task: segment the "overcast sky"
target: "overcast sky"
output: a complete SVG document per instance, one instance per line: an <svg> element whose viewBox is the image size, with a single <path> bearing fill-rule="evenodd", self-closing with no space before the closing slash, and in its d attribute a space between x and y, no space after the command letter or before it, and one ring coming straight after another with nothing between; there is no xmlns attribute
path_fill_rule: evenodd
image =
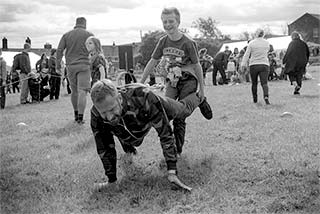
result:
<svg viewBox="0 0 320 214"><path fill-rule="evenodd" d="M37 48L42 47L47 42L51 43L56 48L62 35L73 28L75 24L75 19L80 16L86 17L87 21L87 29L100 39L103 45L111 45L113 41L117 44L124 44L140 41L140 30L143 34L149 31L162 30L162 25L160 17L161 12L164 7L175 6L180 10L181 16L181 23L180 27L187 28L191 28L193 22L201 17L206 18L211 17L219 23L218 27L224 34L228 34L234 37L244 31L252 32L258 27L270 26L271 31L275 34L283 34L285 27L306 12L313 13L320 13L320 5L319 0L169 0L74 0L70 1L64 0L0 0L0 37L7 37L9 47L22 47L26 37L29 36L32 41L32 47ZM190 29L190 33L194 35L194 30Z"/></svg>

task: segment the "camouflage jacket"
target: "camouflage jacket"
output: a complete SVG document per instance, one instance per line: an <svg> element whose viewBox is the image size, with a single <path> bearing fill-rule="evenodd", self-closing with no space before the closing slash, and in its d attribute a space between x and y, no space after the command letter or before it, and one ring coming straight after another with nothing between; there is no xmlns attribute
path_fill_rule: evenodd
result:
<svg viewBox="0 0 320 214"><path fill-rule="evenodd" d="M122 105L123 109L121 119L119 123L115 125L102 118L95 107L93 106L91 110L91 126L97 146L97 151L103 163L107 176L113 178L110 180L116 180L115 176L116 172L116 161L114 156L115 152L113 154L109 151L111 147L114 150L114 135L118 138L123 148L142 145L141 144L144 138L152 127L157 131L161 144L168 169L172 169L176 170L176 148L175 146L173 132L169 122L174 116L171 111L166 112L163 102L166 102L161 97L155 94L145 86L141 84L128 84L118 89L122 97Z"/></svg>

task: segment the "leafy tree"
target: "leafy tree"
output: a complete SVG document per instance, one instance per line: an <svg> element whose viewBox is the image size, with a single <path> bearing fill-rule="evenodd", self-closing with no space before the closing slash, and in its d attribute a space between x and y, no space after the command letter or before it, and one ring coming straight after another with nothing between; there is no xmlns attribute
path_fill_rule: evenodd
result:
<svg viewBox="0 0 320 214"><path fill-rule="evenodd" d="M247 31L245 31L241 33L240 36L240 40L247 40L247 42L250 38L250 33Z"/></svg>
<svg viewBox="0 0 320 214"><path fill-rule="evenodd" d="M157 43L160 38L165 35L165 32L161 31L152 31L154 32L149 31L149 32L145 34L142 38L142 43L140 47L139 52L141 55L141 60L140 62L144 67L150 59L153 51L154 50Z"/></svg>
<svg viewBox="0 0 320 214"><path fill-rule="evenodd" d="M208 38L221 40L219 39L224 39L224 36L217 26L218 22L210 17L206 18L208 19L200 18L197 19L197 20L193 22L193 26L191 27L197 28L201 33L201 38L208 39Z"/></svg>
<svg viewBox="0 0 320 214"><path fill-rule="evenodd" d="M196 28L200 31L201 35L196 37L195 39L198 44L199 49L204 48L206 48L208 54L214 57L221 47L223 42L224 41L231 40L230 35L225 35L217 28L218 22L210 17L206 19L202 18L198 18L197 20L193 22L193 26L192 27Z"/></svg>
<svg viewBox="0 0 320 214"><path fill-rule="evenodd" d="M264 38L271 38L273 35L272 31L269 25L265 25L260 27L258 27L264 30ZM251 38L256 38L256 34L255 36L256 31L255 31L251 33Z"/></svg>

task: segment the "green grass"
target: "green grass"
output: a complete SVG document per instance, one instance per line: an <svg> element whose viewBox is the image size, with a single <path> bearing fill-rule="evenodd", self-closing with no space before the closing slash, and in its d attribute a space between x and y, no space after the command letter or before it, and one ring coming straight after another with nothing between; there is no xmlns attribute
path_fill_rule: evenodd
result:
<svg viewBox="0 0 320 214"><path fill-rule="evenodd" d="M138 155L131 166L126 165L122 158L123 152L117 142L119 190L97 192L93 190L93 184L104 179L103 168L96 151L95 145L89 125L89 100L85 118L86 122L82 127L73 122L73 112L69 98L63 90L60 100L20 106L18 95L7 95L7 108L0 112L1 173L0 177L1 197L1 213L223 213L320 213L320 185L319 181L320 153L320 105L319 66L310 71L316 79L304 81L300 96L292 96L293 88L287 81L274 81L269 83L271 105L266 107L261 100L262 92L259 84L259 102L253 105L249 84L214 87L210 85L206 86L206 94L214 112L214 117L211 121L204 120L198 108L187 121L186 141L182 158L178 163L179 176L185 183L194 188L191 193L173 189L166 178L166 169L163 159L162 152L156 132L152 130L138 150ZM293 117L280 117L284 111L292 112ZM18 122L24 122L28 126L18 127Z"/></svg>

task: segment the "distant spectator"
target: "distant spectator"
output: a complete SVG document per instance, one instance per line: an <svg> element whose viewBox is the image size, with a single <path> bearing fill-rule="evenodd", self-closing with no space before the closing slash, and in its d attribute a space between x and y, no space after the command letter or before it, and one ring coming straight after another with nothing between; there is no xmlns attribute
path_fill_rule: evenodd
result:
<svg viewBox="0 0 320 214"><path fill-rule="evenodd" d="M91 86L96 82L99 80L105 79L107 75L107 63L105 58L103 52L100 40L94 36L90 36L86 41L86 47L89 52L89 56L91 75Z"/></svg>
<svg viewBox="0 0 320 214"><path fill-rule="evenodd" d="M244 68L244 70L241 70L240 67L245 51L246 53L247 46L245 46L239 53L238 57L239 65L239 69L238 67L239 74L241 81L251 82L250 81L250 76L249 66L248 62L247 64ZM249 41L248 42L249 44Z"/></svg>
<svg viewBox="0 0 320 214"><path fill-rule="evenodd" d="M269 53L268 56L269 62L269 66L270 70L269 72L268 79L269 81L274 79L278 79L278 76L276 72L275 71L277 64L275 58L274 60L274 55L271 53Z"/></svg>
<svg viewBox="0 0 320 214"><path fill-rule="evenodd" d="M15 93L17 89L17 93L21 92L20 91L19 84L20 80L18 71L16 70L11 69L11 80L13 93Z"/></svg>
<svg viewBox="0 0 320 214"><path fill-rule="evenodd" d="M213 68L212 77L213 85L217 85L216 77L217 75L218 70L220 74L222 79L222 84L228 84L226 77L225 70L228 62L227 57L228 57L225 52L218 52L215 56L213 60Z"/></svg>
<svg viewBox="0 0 320 214"><path fill-rule="evenodd" d="M31 47L31 40L28 36L25 41L25 43L29 44Z"/></svg>
<svg viewBox="0 0 320 214"><path fill-rule="evenodd" d="M90 82L90 63L88 57L89 52L86 48L85 43L88 37L92 36L94 35L86 30L86 20L83 16L76 19L76 24L74 29L64 34L61 39L58 46L57 53L57 57L56 68L58 73L61 73L61 61L65 50L66 65L69 79L71 87L71 101L74 111L74 117L75 121L79 124L83 124L84 122L83 118L86 106L87 98L87 94L90 90L91 87Z"/></svg>
<svg viewBox="0 0 320 214"><path fill-rule="evenodd" d="M29 43L25 43L23 47L23 51L15 56L14 59L12 69L13 72L17 72L20 71L20 75L21 87L20 102L21 104L25 104L29 103L28 98L29 91L28 80L28 75L31 71L30 59L29 56L28 52L29 52L31 47Z"/></svg>
<svg viewBox="0 0 320 214"><path fill-rule="evenodd" d="M125 75L125 84L136 83L137 81L133 73L134 72L133 69L129 69L129 70Z"/></svg>
<svg viewBox="0 0 320 214"><path fill-rule="evenodd" d="M287 49L286 53L283 59L283 64L285 64L285 73L289 75L289 78L291 83L296 82L297 84L294 90L294 95L298 95L300 94L300 90L302 86L302 78L306 71L306 66L309 60L309 58L310 54L309 49L306 43L300 39L300 36L295 30L291 35L292 40L289 45Z"/></svg>
<svg viewBox="0 0 320 214"><path fill-rule="evenodd" d="M0 49L0 108L3 109L5 108L5 103L6 99L5 88L7 76L6 63L2 56L2 49Z"/></svg>
<svg viewBox="0 0 320 214"><path fill-rule="evenodd" d="M232 56L231 58L230 56L228 63L227 62L226 72L227 80L230 80L232 75L235 75L236 73L236 68L235 63Z"/></svg>
<svg viewBox="0 0 320 214"><path fill-rule="evenodd" d="M47 73L41 73L40 75L41 79L40 86L40 101L43 101L45 97L49 96L50 94L50 89L49 78L49 74Z"/></svg>
<svg viewBox="0 0 320 214"><path fill-rule="evenodd" d="M37 72L45 72L47 71L48 67L48 58L47 58L45 53L44 52L41 56L41 57L36 63L35 67ZM44 70L45 68L46 70Z"/></svg>
<svg viewBox="0 0 320 214"><path fill-rule="evenodd" d="M213 61L213 58L209 55L207 54L207 50L206 48L202 48L199 52L199 58L200 64L202 68L203 74L203 80L205 85L206 74L208 70L211 66Z"/></svg>
<svg viewBox="0 0 320 214"><path fill-rule="evenodd" d="M48 61L48 65L50 77L50 82L49 80L50 86L50 99L51 101L54 97L56 100L59 99L60 90L61 82L61 73L59 73L56 69L56 49L52 49L51 51L51 55Z"/></svg>
<svg viewBox="0 0 320 214"><path fill-rule="evenodd" d="M252 85L251 89L254 103L257 103L258 99L257 89L258 81L258 77L260 78L260 82L263 90L263 97L266 105L270 105L269 99L268 78L269 70L269 66L268 53L270 49L270 45L268 41L264 37L264 31L261 29L257 29L256 34L256 38L250 42L244 55L243 59L241 63L241 70L243 71L247 65L249 60L250 73L251 77Z"/></svg>
<svg viewBox="0 0 320 214"><path fill-rule="evenodd" d="M11 86L12 88L11 83L11 75L9 71L7 71L6 86L6 93L10 93L11 95Z"/></svg>
<svg viewBox="0 0 320 214"><path fill-rule="evenodd" d="M31 97L32 104L40 101L40 95L41 91L40 84L41 80L40 73L36 73L32 71L28 74L28 85Z"/></svg>
<svg viewBox="0 0 320 214"><path fill-rule="evenodd" d="M224 54L225 52L227 59L228 62L230 55L231 57L232 52L233 51L229 50L229 46L225 46ZM226 61L226 63L227 63L227 62Z"/></svg>
<svg viewBox="0 0 320 214"><path fill-rule="evenodd" d="M233 62L234 60L235 66L236 71L238 71L239 67L239 53L240 55L238 48L236 47L233 52L229 58L233 57L232 58Z"/></svg>

